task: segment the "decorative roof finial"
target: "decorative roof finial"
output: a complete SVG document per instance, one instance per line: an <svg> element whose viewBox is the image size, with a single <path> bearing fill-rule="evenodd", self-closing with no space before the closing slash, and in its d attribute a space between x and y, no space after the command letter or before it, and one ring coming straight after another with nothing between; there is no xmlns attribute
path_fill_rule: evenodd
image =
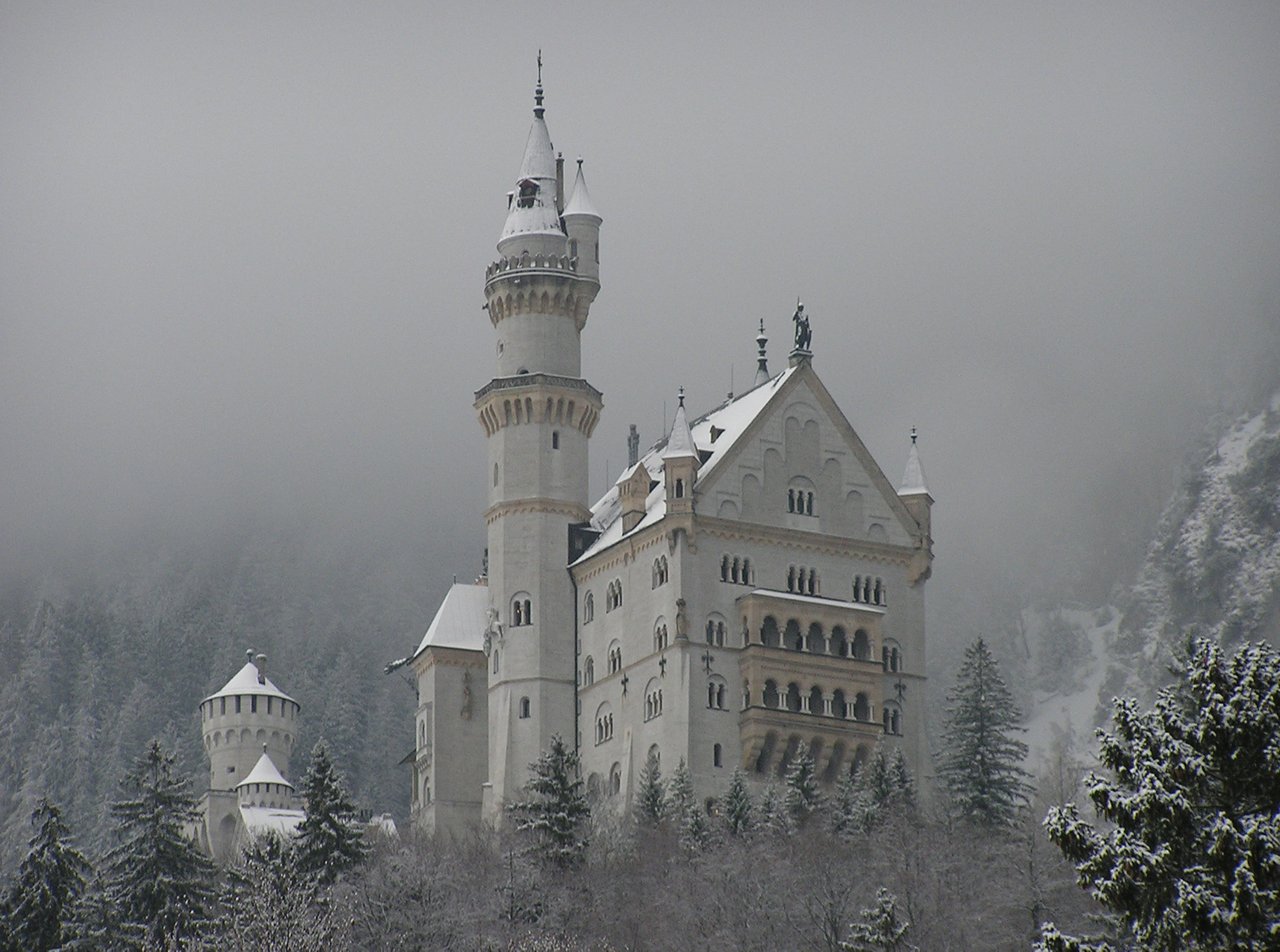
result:
<svg viewBox="0 0 1280 952"><path fill-rule="evenodd" d="M534 113L536 117L542 118L544 112L543 101L544 96L542 82L542 61L541 50L539 49L537 57L537 84L535 88L535 106Z"/></svg>
<svg viewBox="0 0 1280 952"><path fill-rule="evenodd" d="M678 395L679 407L684 408L685 391L682 385L678 389Z"/></svg>
<svg viewBox="0 0 1280 952"><path fill-rule="evenodd" d="M913 446L917 444L917 437L918 435L916 426L912 426L910 433L911 442Z"/></svg>
<svg viewBox="0 0 1280 952"><path fill-rule="evenodd" d="M756 339L758 350L757 370L754 383L757 386L769 379L766 346L768 340L765 334L763 317L759 323L759 332Z"/></svg>

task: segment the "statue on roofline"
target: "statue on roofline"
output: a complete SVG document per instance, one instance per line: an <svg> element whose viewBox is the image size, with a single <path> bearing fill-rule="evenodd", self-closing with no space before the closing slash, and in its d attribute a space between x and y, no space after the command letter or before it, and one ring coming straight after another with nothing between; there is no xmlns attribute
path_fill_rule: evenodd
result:
<svg viewBox="0 0 1280 952"><path fill-rule="evenodd" d="M809 317L804 312L804 306L798 299L797 307L792 319L795 326L794 335L795 350L809 350L812 339L812 334Z"/></svg>

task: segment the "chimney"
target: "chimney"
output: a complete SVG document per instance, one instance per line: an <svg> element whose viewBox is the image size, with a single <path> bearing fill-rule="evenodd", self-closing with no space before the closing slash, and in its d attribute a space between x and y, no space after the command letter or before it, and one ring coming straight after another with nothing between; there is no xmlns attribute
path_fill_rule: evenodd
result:
<svg viewBox="0 0 1280 952"><path fill-rule="evenodd" d="M565 205L564 184L564 159L562 153L557 152L556 159L556 176L557 194L556 199L557 213L563 215Z"/></svg>
<svg viewBox="0 0 1280 952"><path fill-rule="evenodd" d="M628 467L633 466L638 462L638 452L640 439L637 426L633 422L630 426L627 439L628 453Z"/></svg>
<svg viewBox="0 0 1280 952"><path fill-rule="evenodd" d="M256 657L257 677L259 684L265 684L266 680L265 675L265 669L267 657L264 653L259 653Z"/></svg>

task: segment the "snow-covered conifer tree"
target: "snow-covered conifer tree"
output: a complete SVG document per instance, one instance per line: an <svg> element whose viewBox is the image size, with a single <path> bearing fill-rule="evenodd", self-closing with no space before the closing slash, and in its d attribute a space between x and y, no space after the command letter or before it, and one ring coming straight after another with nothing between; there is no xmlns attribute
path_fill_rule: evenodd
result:
<svg viewBox="0 0 1280 952"><path fill-rule="evenodd" d="M840 944L841 952L911 952L916 948L906 942L906 935L910 929L910 922L901 921L897 908L897 900L889 891L882 887L878 890L876 906L861 911L860 921L851 925L850 938Z"/></svg>
<svg viewBox="0 0 1280 952"><path fill-rule="evenodd" d="M747 832L752 826L752 805L742 770L736 767L731 775L729 785L722 802L722 813L725 827L731 836L740 836Z"/></svg>
<svg viewBox="0 0 1280 952"><path fill-rule="evenodd" d="M6 940L15 948L42 952L60 946L64 923L70 918L75 903L83 893L90 866L84 856L70 844L68 831L59 809L46 798L41 798L30 819L36 831L29 843L29 851L19 867L17 878L3 904L2 910L7 933Z"/></svg>
<svg viewBox="0 0 1280 952"><path fill-rule="evenodd" d="M218 922L217 937L221 947L239 949L287 949L299 952L322 952L333 947L337 926L329 897L315 876L299 869L297 846L272 833L256 838L241 854L236 864L229 869L224 902L225 912Z"/></svg>
<svg viewBox="0 0 1280 952"><path fill-rule="evenodd" d="M1280 653L1263 643L1245 645L1230 657L1215 643L1194 642L1177 684L1161 692L1152 711L1142 711L1133 699L1117 700L1110 731L1100 733L1099 761L1108 774L1088 777L1089 799L1106 826L1100 830L1082 818L1073 804L1052 808L1044 824L1050 838L1077 867L1080 883L1129 927L1143 950L1280 948ZM1054 952L1103 948L1062 935L1049 926L1040 947Z"/></svg>
<svg viewBox="0 0 1280 952"><path fill-rule="evenodd" d="M586 826L590 816L590 809L579 774L579 755L568 750L559 735L553 735L549 749L530 765L531 776L524 789L525 798L510 805L509 809L514 816L517 830L531 832L534 836L534 851L545 862L564 868L576 866L582 861L587 847Z"/></svg>
<svg viewBox="0 0 1280 952"><path fill-rule="evenodd" d="M948 715L944 730L945 752L938 771L946 785L953 809L959 816L992 826L1011 826L1020 808L1028 802L1031 789L1029 774L1021 767L1028 751L1027 745L1013 736L1024 729L1019 724L1020 717L1010 691L1000 675L997 662L981 637L968 648L955 685L948 695Z"/></svg>
<svg viewBox="0 0 1280 952"><path fill-rule="evenodd" d="M105 856L106 898L123 921L145 926L149 942L159 944L193 938L205 928L207 911L213 896L213 866L183 831L199 818L188 780L174 776L174 757L153 740L121 783L122 798L111 805L110 811L116 822L116 844Z"/></svg>
<svg viewBox="0 0 1280 952"><path fill-rule="evenodd" d="M785 812L790 822L796 826L802 826L821 803L821 796L818 786L815 763L807 743L801 742L798 746L786 772L786 791L784 799Z"/></svg>
<svg viewBox="0 0 1280 952"><path fill-rule="evenodd" d="M642 824L655 827L666 816L668 809L666 785L662 778L660 763L655 753L650 752L640 773L636 802L637 817Z"/></svg>
<svg viewBox="0 0 1280 952"><path fill-rule="evenodd" d="M358 820L357 812L330 757L326 743L322 739L314 747L311 760L303 785L305 816L298 828L298 864L303 871L315 875L322 884L332 883L342 872L364 861L368 852Z"/></svg>

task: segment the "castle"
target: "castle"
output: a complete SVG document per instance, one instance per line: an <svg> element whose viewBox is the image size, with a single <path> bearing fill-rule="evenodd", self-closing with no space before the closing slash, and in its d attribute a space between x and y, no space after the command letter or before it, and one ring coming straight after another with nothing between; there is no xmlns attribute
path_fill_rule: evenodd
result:
<svg viewBox="0 0 1280 952"><path fill-rule="evenodd" d="M540 75L532 123L493 263L485 271L485 308L497 335L497 374L475 394L474 408L488 444L487 571L475 584L453 584L412 657L418 692L412 771L414 823L428 831L454 831L481 821L495 822L528 778L528 767L557 735L576 746L590 793L621 810L631 801L641 767L652 751L667 773L682 758L701 798L722 793L735 766L758 780L781 775L801 742L810 745L822 779L830 783L884 742L901 746L918 778L928 762L924 727L925 585L931 570L930 497L912 435L903 482L895 490L823 385L812 364L810 320L798 305L788 368L773 375L768 370L762 321L755 386L694 419L681 393L670 433L642 455L632 426L628 465L602 499L588 505L588 445L602 413L602 394L582 376L580 338L600 287L600 217L588 193L580 159L567 201L564 163L549 139Z"/></svg>

